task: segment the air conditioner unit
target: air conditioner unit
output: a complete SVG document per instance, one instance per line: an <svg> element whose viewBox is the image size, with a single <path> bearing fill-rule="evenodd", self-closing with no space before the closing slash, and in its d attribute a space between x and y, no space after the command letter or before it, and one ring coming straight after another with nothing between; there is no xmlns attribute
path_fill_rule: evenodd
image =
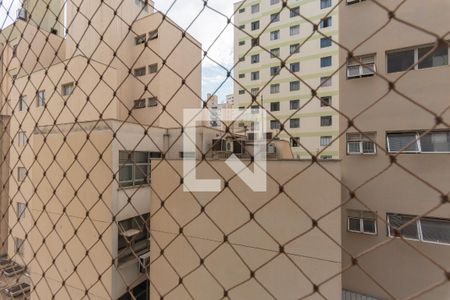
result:
<svg viewBox="0 0 450 300"><path fill-rule="evenodd" d="M227 142L226 140L226 152L233 152L234 150L234 142L232 140L228 140Z"/></svg>
<svg viewBox="0 0 450 300"><path fill-rule="evenodd" d="M17 10L17 19L24 20L22 21L27 21L28 19L28 13L26 9L25 8L21 8Z"/></svg>
<svg viewBox="0 0 450 300"><path fill-rule="evenodd" d="M140 273L148 273L149 268L150 264L150 251L147 252L139 256L139 269Z"/></svg>

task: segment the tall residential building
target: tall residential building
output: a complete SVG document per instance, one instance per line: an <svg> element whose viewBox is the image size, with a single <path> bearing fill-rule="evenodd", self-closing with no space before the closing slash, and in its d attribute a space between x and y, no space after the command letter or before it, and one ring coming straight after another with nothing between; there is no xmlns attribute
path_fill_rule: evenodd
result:
<svg viewBox="0 0 450 300"><path fill-rule="evenodd" d="M150 182L150 163L160 158L162 153L179 158L182 152L179 143L167 149L179 137L183 108L199 108L202 46L172 21L143 1L135 0L96 0L82 1L64 1L64 19L57 23L70 24L66 34L51 29L61 1L29 1L24 9L37 8L24 14L13 24L1 31L1 95L2 121L8 122L7 134L1 126L2 143L6 143L9 157L1 155L1 161L7 158L8 164L2 164L1 181L10 184L1 186L1 241L7 234L7 253L12 265L25 266L32 288L31 299L71 299L87 297L91 299L117 299L123 295L127 300L129 289L145 290L148 285L148 269L140 263L148 259L149 243L149 201L152 197ZM3 166L7 166L9 171L3 173Z"/></svg>
<svg viewBox="0 0 450 300"><path fill-rule="evenodd" d="M250 2L235 2L235 20L234 49L236 66L235 71L236 82L234 90L235 106L241 109L251 108L255 111L262 106L269 112L268 129L268 139L277 137L290 141L294 156L300 158L308 158L319 153L321 158L326 159L339 157L337 143L330 144L338 135L338 114L331 106L337 109L339 105L339 76L332 76L338 67L338 59L339 49L333 41L338 41L338 10L332 0L309 1L287 0L287 7L282 6L285 1L277 0L259 0ZM318 27L315 32L311 21Z"/></svg>
<svg viewBox="0 0 450 300"><path fill-rule="evenodd" d="M356 258L354 266L343 272L343 288L379 299L450 299L449 273L450 267L450 204L448 200L450 169L450 124L449 96L450 92L449 37L450 1L433 0L424 2L420 0L396 1L368 1L348 0L340 2L339 15L339 32L340 43L353 51L353 56L340 72L340 109L353 123L342 139L340 151L342 155L342 177L346 185L342 191L343 211L342 238L343 246L348 252L343 252L343 269L352 264L352 256ZM348 59L348 52L342 48L339 55L343 63ZM341 128L348 128L349 119L341 117ZM395 228L401 227L402 239L396 237ZM354 197L349 196L349 189L355 190ZM355 296L346 299L359 299Z"/></svg>

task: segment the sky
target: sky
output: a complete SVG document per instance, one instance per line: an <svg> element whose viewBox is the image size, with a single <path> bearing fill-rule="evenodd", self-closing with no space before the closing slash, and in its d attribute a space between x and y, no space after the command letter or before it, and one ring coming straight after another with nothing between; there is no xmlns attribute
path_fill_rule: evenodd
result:
<svg viewBox="0 0 450 300"><path fill-rule="evenodd" d="M156 9L164 13L178 24L201 43L204 50L208 50L208 56L203 60L202 75L202 95L205 100L207 93L213 93L219 96L219 100L223 101L226 95L233 93L233 83L231 79L226 79L227 71L222 66L229 69L233 66L233 26L227 23L227 19L224 15L231 17L233 13L233 4L237 0L208 0L208 6L204 7L204 0L154 0ZM12 22L20 5L19 0L0 0L0 27L5 27ZM134 0L122 0L125 1L130 1L130 5L134 5ZM7 11L11 13L7 17ZM218 10L221 14L214 11Z"/></svg>

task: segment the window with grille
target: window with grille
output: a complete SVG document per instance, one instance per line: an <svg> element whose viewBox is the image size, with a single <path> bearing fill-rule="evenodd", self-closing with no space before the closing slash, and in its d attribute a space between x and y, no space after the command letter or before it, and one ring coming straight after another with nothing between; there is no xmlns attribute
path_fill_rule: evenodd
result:
<svg viewBox="0 0 450 300"><path fill-rule="evenodd" d="M290 82L290 91L296 91L300 90L300 81L294 81Z"/></svg>
<svg viewBox="0 0 450 300"><path fill-rule="evenodd" d="M298 6L296 7L294 7L290 9L290 17L293 18L299 16L300 16L300 7Z"/></svg>
<svg viewBox="0 0 450 300"><path fill-rule="evenodd" d="M260 79L260 75L259 71L254 71L256 72L251 72L251 80L254 81L258 80Z"/></svg>
<svg viewBox="0 0 450 300"><path fill-rule="evenodd" d="M320 41L320 47L323 48L330 47L332 44L332 39L330 38L321 38Z"/></svg>
<svg viewBox="0 0 450 300"><path fill-rule="evenodd" d="M135 109L139 109L147 107L145 106L146 102L145 104L145 99L137 99L139 100L135 100L134 103L134 104L133 108Z"/></svg>
<svg viewBox="0 0 450 300"><path fill-rule="evenodd" d="M355 57L347 61L347 78L351 79L352 78L358 78L362 77L373 76L374 75L376 70L375 61L375 56L376 55L372 54L371 55L367 55L363 56Z"/></svg>
<svg viewBox="0 0 450 300"><path fill-rule="evenodd" d="M291 119L290 120L290 128L299 128L300 126L300 119L298 118L293 118Z"/></svg>
<svg viewBox="0 0 450 300"><path fill-rule="evenodd" d="M275 76L279 74L280 72L280 67L278 66L273 66L275 67L271 67L270 70L270 74L271 76Z"/></svg>
<svg viewBox="0 0 450 300"><path fill-rule="evenodd" d="M275 48L270 50L270 54L271 58L275 58L280 56L280 48Z"/></svg>
<svg viewBox="0 0 450 300"><path fill-rule="evenodd" d="M149 65L149 74L156 73L158 70L158 64L157 63Z"/></svg>
<svg viewBox="0 0 450 300"><path fill-rule="evenodd" d="M280 102L271 102L270 105L270 110L273 111L279 111L280 109Z"/></svg>
<svg viewBox="0 0 450 300"><path fill-rule="evenodd" d="M254 31L259 29L260 27L260 21L255 21L251 23L251 30Z"/></svg>
<svg viewBox="0 0 450 300"><path fill-rule="evenodd" d="M275 31L270 32L270 40L276 40L280 39L280 32L279 30L275 30Z"/></svg>
<svg viewBox="0 0 450 300"><path fill-rule="evenodd" d="M296 99L297 100L290 100L290 108L291 110L295 110L299 108L300 106L300 100Z"/></svg>
<svg viewBox="0 0 450 300"><path fill-rule="evenodd" d="M320 146L325 147L331 144L332 140L332 136L321 136L320 139Z"/></svg>
<svg viewBox="0 0 450 300"><path fill-rule="evenodd" d="M290 45L290 54L295 54L300 53L300 44L296 43L298 44L294 44Z"/></svg>
<svg viewBox="0 0 450 300"><path fill-rule="evenodd" d="M154 107L158 106L158 98L156 97L151 97L149 98L148 99L148 107Z"/></svg>
<svg viewBox="0 0 450 300"><path fill-rule="evenodd" d="M252 64L259 63L260 59L260 55L258 54L254 54L256 55L252 55L251 58L251 62Z"/></svg>
<svg viewBox="0 0 450 300"><path fill-rule="evenodd" d="M351 210L347 210L347 230L350 232L368 234L373 235L377 235L377 226L376 215L369 211Z"/></svg>
<svg viewBox="0 0 450 300"><path fill-rule="evenodd" d="M295 26L291 26L289 30L290 30L290 36L294 36L300 34L300 25L293 25Z"/></svg>
<svg viewBox="0 0 450 300"><path fill-rule="evenodd" d="M324 97L320 97L320 106L322 107L326 107L331 106L332 102L332 96L322 96Z"/></svg>
<svg viewBox="0 0 450 300"><path fill-rule="evenodd" d="M330 67L332 64L332 57L330 56L326 56L328 57L322 57L320 60L320 67L322 68L326 67Z"/></svg>
<svg viewBox="0 0 450 300"><path fill-rule="evenodd" d="M324 77L321 77L320 80L320 86L323 87L328 87L332 86L332 77L328 76Z"/></svg>
<svg viewBox="0 0 450 300"><path fill-rule="evenodd" d="M272 23L279 22L280 20L280 15L279 13L275 13L271 15L270 18Z"/></svg>
<svg viewBox="0 0 450 300"><path fill-rule="evenodd" d="M129 187L138 186L150 183L150 178L151 156L150 152L135 151L131 152L125 151L119 151L119 187Z"/></svg>
<svg viewBox="0 0 450 300"><path fill-rule="evenodd" d="M389 237L396 237L396 231L404 238L418 240L418 241L450 245L450 219L445 219L430 217L423 217L418 219L414 216L392 213L387 213L388 231Z"/></svg>
<svg viewBox="0 0 450 300"><path fill-rule="evenodd" d="M251 13L254 14L259 12L260 10L260 6L259 4L255 4L251 6Z"/></svg>
<svg viewBox="0 0 450 300"><path fill-rule="evenodd" d="M321 116L320 121L320 125L323 127L332 126L332 116Z"/></svg>
<svg viewBox="0 0 450 300"><path fill-rule="evenodd" d="M376 147L375 143L376 139L376 133L347 133L347 154L352 155L372 154L376 154Z"/></svg>
<svg viewBox="0 0 450 300"><path fill-rule="evenodd" d="M323 9L327 8L332 6L332 0L320 0L320 8Z"/></svg>
<svg viewBox="0 0 450 300"><path fill-rule="evenodd" d="M280 92L280 84L271 84L270 87L270 93L272 94L276 94Z"/></svg>
<svg viewBox="0 0 450 300"><path fill-rule="evenodd" d="M291 63L290 66L290 71L295 73L300 71L300 63L296 62L297 63Z"/></svg>
<svg viewBox="0 0 450 300"><path fill-rule="evenodd" d="M270 128L273 129L279 129L280 127L280 122L277 120L271 120L270 123Z"/></svg>

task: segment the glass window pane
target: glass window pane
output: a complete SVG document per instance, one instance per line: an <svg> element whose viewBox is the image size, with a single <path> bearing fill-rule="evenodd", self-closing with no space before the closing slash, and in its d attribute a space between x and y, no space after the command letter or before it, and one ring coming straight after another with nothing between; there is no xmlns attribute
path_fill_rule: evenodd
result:
<svg viewBox="0 0 450 300"><path fill-rule="evenodd" d="M348 152L351 153L360 153L361 151L360 146L360 142L354 142L350 141L349 143L348 141Z"/></svg>
<svg viewBox="0 0 450 300"><path fill-rule="evenodd" d="M387 69L388 73L403 71L407 70L407 69L413 65L414 65L414 51L415 50L411 49L410 50L400 51L398 52L388 53L387 58Z"/></svg>
<svg viewBox="0 0 450 300"><path fill-rule="evenodd" d="M363 153L374 153L375 151L375 144L373 142L369 141L364 141L362 142L363 148Z"/></svg>
<svg viewBox="0 0 450 300"><path fill-rule="evenodd" d="M371 219L363 219L363 231L367 233L376 233L376 224L375 220Z"/></svg>
<svg viewBox="0 0 450 300"><path fill-rule="evenodd" d="M431 132L421 137L421 147L423 152L450 152L450 132Z"/></svg>
<svg viewBox="0 0 450 300"><path fill-rule="evenodd" d="M409 222L414 218L410 216L400 215L389 215L388 217L389 223L391 228L396 229L400 228L400 227ZM404 238L419 239L418 234L417 226L417 222L413 222L413 223L407 226L402 228L400 233ZM395 236L393 230L392 232L390 228L390 233L393 236Z"/></svg>
<svg viewBox="0 0 450 300"><path fill-rule="evenodd" d="M438 47L435 51L430 54L427 54L433 49L433 45L429 47L419 48L418 51L418 56L420 61L424 56L426 56L423 61L421 61L418 65L419 69L448 65L448 46L440 47Z"/></svg>
<svg viewBox="0 0 450 300"><path fill-rule="evenodd" d="M134 152L134 162L139 163L147 163L148 161L148 152Z"/></svg>
<svg viewBox="0 0 450 300"><path fill-rule="evenodd" d="M421 220L421 226L422 230L423 240L428 241L434 242L445 243L450 244L450 221L445 220L429 219L425 218Z"/></svg>
<svg viewBox="0 0 450 300"><path fill-rule="evenodd" d="M360 219L358 218L348 218L348 222L349 230L354 231L361 231L360 226Z"/></svg>
<svg viewBox="0 0 450 300"><path fill-rule="evenodd" d="M407 152L418 152L418 145L416 139L416 134L414 133L398 133L394 134L388 134L389 150L391 152L398 152L402 151Z"/></svg>
<svg viewBox="0 0 450 300"><path fill-rule="evenodd" d="M148 173L148 165L136 165L135 170L135 182L142 183L147 183Z"/></svg>
<svg viewBox="0 0 450 300"><path fill-rule="evenodd" d="M126 181L131 181L132 179L132 167L131 165L129 166L121 166L119 172L119 182Z"/></svg>

